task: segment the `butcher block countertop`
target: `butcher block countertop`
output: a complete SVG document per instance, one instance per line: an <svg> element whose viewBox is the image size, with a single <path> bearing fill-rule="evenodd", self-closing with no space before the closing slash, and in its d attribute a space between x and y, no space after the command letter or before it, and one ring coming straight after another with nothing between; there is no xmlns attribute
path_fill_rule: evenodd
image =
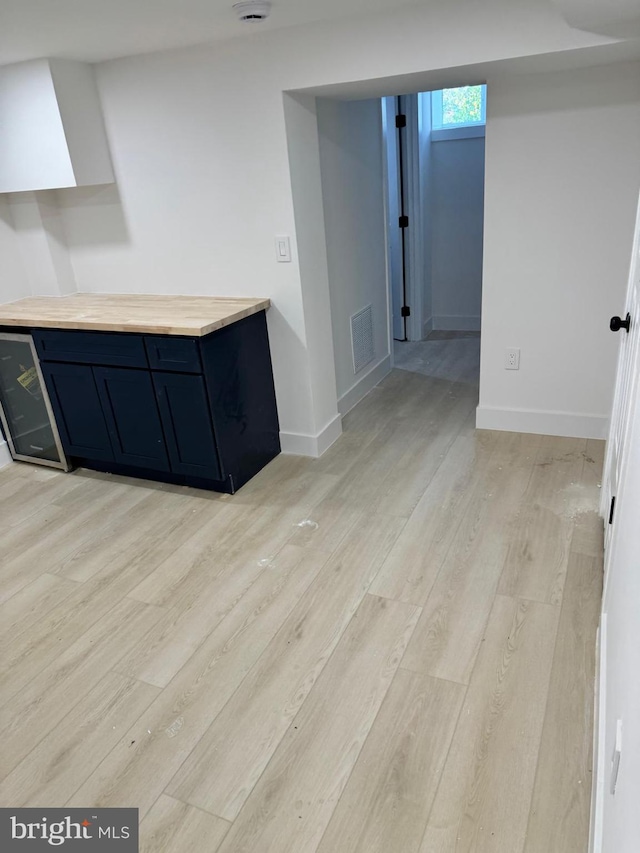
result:
<svg viewBox="0 0 640 853"><path fill-rule="evenodd" d="M73 294L61 297L31 297L15 302L0 305L0 326L16 326L34 328L54 328L194 336L203 336L270 307L270 299L166 295Z"/></svg>

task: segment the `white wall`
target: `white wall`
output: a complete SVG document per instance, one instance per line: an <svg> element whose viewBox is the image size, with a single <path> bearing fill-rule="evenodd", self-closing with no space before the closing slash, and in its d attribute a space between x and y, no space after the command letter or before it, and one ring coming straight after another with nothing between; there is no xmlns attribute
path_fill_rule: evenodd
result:
<svg viewBox="0 0 640 853"><path fill-rule="evenodd" d="M0 193L0 254L2 269L0 275L0 303L11 302L31 295L31 290L26 271L21 256L8 197Z"/></svg>
<svg viewBox="0 0 640 853"><path fill-rule="evenodd" d="M58 192L79 291L268 296L274 301L268 319L281 428L289 436L310 436L311 441L336 413L335 396L332 411L314 409L300 276L300 251L297 245L282 88L273 79L262 58L241 41L237 51L228 46L160 54L99 65L97 74L118 187ZM293 263L277 265L274 244L275 234L292 234ZM311 135L305 127L303 107L290 101L290 120L300 119L299 133Z"/></svg>
<svg viewBox="0 0 640 853"><path fill-rule="evenodd" d="M482 427L605 438L612 399L617 340L608 328L609 317L622 311L638 187L640 183L640 64L634 63L549 74L489 78L487 107L484 272L480 399L477 424ZM520 371L504 371L504 351L508 346L521 348Z"/></svg>
<svg viewBox="0 0 640 853"><path fill-rule="evenodd" d="M484 194L484 137L479 137L432 141L430 154L432 178L428 209L430 223L432 312L434 329L467 330L479 330L482 292L483 220Z"/></svg>
<svg viewBox="0 0 640 853"><path fill-rule="evenodd" d="M124 59L97 65L96 74L118 187L66 191L59 192L78 290L84 291L264 295L273 299L269 325L281 427L289 436L309 436L311 443L336 416L336 403L329 403L336 376L329 356L302 358L310 337L331 340L326 316L311 316L303 303L302 260L294 239L294 263L275 264L274 234L297 235L282 91L373 81L371 98L385 87L407 92L407 75L416 75L414 92L429 88L427 77L439 69L607 44L606 38L573 32L550 7L528 0L452 4L439 2L383 15L281 30L215 45ZM311 215L319 232L323 227L322 204ZM397 76L397 82L380 79Z"/></svg>
<svg viewBox="0 0 640 853"><path fill-rule="evenodd" d="M303 409L301 396L296 401L299 410L310 412L317 432L309 438L301 434L287 432L282 437L282 447L289 452L319 456L341 433L341 419L336 410L336 380L334 366L326 238L323 224L317 212L322 210L322 192L316 99L308 95L284 95L292 195L294 205L303 312L305 317L314 319L305 325L305 349L300 355L299 365L304 365L308 374L308 387L301 388L299 392L308 394L310 404Z"/></svg>
<svg viewBox="0 0 640 853"><path fill-rule="evenodd" d="M74 272L70 260L62 216L53 191L15 193L9 196L10 200L9 204L14 228L14 235L32 295L59 296L75 292L76 288Z"/></svg>
<svg viewBox="0 0 640 853"><path fill-rule="evenodd" d="M340 101L318 98L317 107L323 198L337 391L340 411L345 412L372 387L365 377L374 369L377 382L389 368L389 348L385 246L383 165L380 100ZM355 376L353 368L350 319L352 314L371 304L374 336L374 359Z"/></svg>

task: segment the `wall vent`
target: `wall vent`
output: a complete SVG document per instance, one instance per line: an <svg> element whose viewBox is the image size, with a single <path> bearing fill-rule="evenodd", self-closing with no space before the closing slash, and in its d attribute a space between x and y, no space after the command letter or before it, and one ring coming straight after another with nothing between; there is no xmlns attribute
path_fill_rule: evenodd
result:
<svg viewBox="0 0 640 853"><path fill-rule="evenodd" d="M351 331L354 373L357 374L363 367L374 359L374 350L372 316L372 307L370 305L355 314L351 316Z"/></svg>

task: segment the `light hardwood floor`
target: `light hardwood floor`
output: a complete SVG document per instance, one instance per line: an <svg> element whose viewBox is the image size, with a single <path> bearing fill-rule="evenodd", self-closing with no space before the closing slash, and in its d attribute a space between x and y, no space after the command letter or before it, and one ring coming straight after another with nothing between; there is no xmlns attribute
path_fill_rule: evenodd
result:
<svg viewBox="0 0 640 853"><path fill-rule="evenodd" d="M458 381L477 385L480 369L480 332L439 331L431 332L425 341L409 342L394 341L394 362L396 368L418 373L446 380L451 379Z"/></svg>
<svg viewBox="0 0 640 853"><path fill-rule="evenodd" d="M600 442L473 430L477 388L464 369L450 380L397 369L345 418L345 435L319 460L280 456L234 497L80 471L69 475L17 463L0 472L0 532L2 567L0 606L0 722L3 806L134 806L140 809L143 853L440 853L585 853L588 834L595 640L602 576L602 522L597 513L603 446Z"/></svg>

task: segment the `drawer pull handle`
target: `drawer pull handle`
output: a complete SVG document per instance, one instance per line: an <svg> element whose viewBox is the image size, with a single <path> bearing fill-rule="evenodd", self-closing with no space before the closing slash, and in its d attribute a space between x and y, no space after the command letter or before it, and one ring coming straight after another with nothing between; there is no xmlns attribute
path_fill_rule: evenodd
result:
<svg viewBox="0 0 640 853"><path fill-rule="evenodd" d="M44 451L44 448L42 447L30 444L30 449L38 451Z"/></svg>

